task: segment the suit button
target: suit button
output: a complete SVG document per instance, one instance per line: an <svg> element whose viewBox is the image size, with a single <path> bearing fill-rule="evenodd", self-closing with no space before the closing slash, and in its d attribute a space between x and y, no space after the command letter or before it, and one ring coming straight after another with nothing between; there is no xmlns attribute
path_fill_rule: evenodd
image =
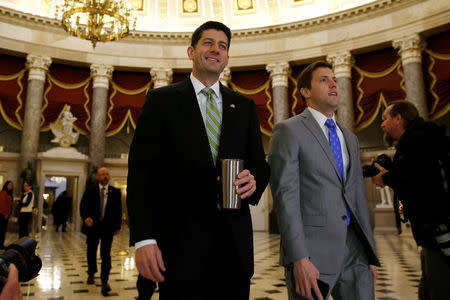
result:
<svg viewBox="0 0 450 300"><path fill-rule="evenodd" d="M347 220L347 216L345 215L343 215L342 218L342 220Z"/></svg>

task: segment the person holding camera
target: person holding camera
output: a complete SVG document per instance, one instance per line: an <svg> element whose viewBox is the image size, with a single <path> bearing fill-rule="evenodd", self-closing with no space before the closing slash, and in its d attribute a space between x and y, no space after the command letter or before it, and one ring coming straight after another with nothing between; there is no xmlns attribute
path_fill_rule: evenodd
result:
<svg viewBox="0 0 450 300"><path fill-rule="evenodd" d="M419 299L450 299L450 247L446 244L450 239L450 195L448 190L450 181L449 164L449 137L445 135L445 129L431 122L427 122L420 118L416 107L408 101L397 101L388 106L384 112L381 127L385 134L388 141L397 141L396 150L390 171L375 163L380 172L372 178L374 183L378 186L383 187L387 185L392 188L402 203L405 217L410 221L414 238L418 246L422 246L422 276L419 288Z"/></svg>

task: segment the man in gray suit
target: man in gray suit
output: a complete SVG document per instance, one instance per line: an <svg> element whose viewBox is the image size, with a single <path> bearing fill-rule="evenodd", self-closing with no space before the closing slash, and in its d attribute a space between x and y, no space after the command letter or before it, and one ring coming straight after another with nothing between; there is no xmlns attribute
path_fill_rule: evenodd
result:
<svg viewBox="0 0 450 300"><path fill-rule="evenodd" d="M359 146L356 136L337 122L334 113L338 106L339 98L339 89L330 64L319 61L308 66L300 75L298 86L301 96L308 106L302 114L279 123L274 127L269 152L269 163L271 167L271 185L275 209L278 216L281 238L280 264L285 267L289 299L327 299L331 293L335 300L364 300L374 299L374 284L377 274L376 268L379 264L375 249L372 231L370 225L359 151ZM323 289L323 298L318 285L328 287Z"/></svg>

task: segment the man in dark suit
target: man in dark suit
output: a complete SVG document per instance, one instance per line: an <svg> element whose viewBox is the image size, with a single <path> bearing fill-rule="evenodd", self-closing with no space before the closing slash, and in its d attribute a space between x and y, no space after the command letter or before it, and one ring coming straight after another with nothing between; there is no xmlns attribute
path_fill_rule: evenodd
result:
<svg viewBox="0 0 450 300"><path fill-rule="evenodd" d="M299 115L279 123L274 127L269 152L269 161L271 168L271 187L280 228L281 242L280 262L285 267L289 299L315 299L313 293L320 300L326 299L331 294L335 300L374 300L374 283L377 273L375 265L379 265L367 208L358 141L355 135L336 121L334 113L339 104L339 90L331 65L325 62L318 61L308 66L301 74L298 81L298 88L308 107ZM318 278L330 287L320 295Z"/></svg>
<svg viewBox="0 0 450 300"><path fill-rule="evenodd" d="M253 274L253 244L252 227L249 204L256 206L268 182L269 168L265 160L258 120L254 102L220 84L219 77L228 62L228 52L231 36L230 29L221 23L209 21L202 25L193 33L191 43L187 50L189 58L194 62L191 76L182 82L150 91L141 113L130 150L127 195L130 229L130 244L136 246L136 263L139 273L155 282L159 282L160 299L249 299L250 278ZM236 187L242 201L242 208L234 210L220 208L220 160L224 158L239 158L244 160L245 169L237 175Z"/></svg>
<svg viewBox="0 0 450 300"><path fill-rule="evenodd" d="M97 178L98 184L89 188L84 193L80 205L80 215L83 220L82 232L87 235L88 284L94 284L94 275L97 271L96 255L99 241L101 241L100 251L101 261L101 271L102 293L106 297L111 289L108 283L109 275L111 268L111 255L110 255L113 236L119 233L121 225L122 210L121 203L121 194L120 190L109 185L110 176L108 168L103 167L98 169L97 174Z"/></svg>

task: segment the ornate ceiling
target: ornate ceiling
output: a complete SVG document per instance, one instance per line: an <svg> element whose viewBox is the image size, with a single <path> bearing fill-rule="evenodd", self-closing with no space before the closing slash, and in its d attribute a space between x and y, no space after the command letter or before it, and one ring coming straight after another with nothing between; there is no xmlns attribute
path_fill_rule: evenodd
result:
<svg viewBox="0 0 450 300"><path fill-rule="evenodd" d="M138 17L137 30L142 31L173 32L190 32L200 24L208 20L215 20L223 22L233 29L244 29L265 27L315 18L335 13L373 2L375 0L128 0L137 11ZM21 0L0 0L0 5L20 11L44 17L54 17L54 9L56 0L41 0L37 1Z"/></svg>

